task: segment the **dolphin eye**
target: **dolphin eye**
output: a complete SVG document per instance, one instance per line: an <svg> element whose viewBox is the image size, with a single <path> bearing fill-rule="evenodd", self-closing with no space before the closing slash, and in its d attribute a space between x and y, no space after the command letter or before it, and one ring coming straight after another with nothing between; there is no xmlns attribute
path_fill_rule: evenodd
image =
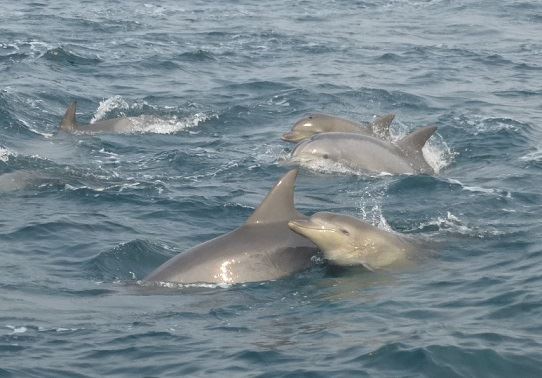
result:
<svg viewBox="0 0 542 378"><path fill-rule="evenodd" d="M329 157L329 155L328 154L324 154L323 157L324 159L328 159Z"/></svg>
<svg viewBox="0 0 542 378"><path fill-rule="evenodd" d="M343 234L348 236L349 234L350 236L350 232L348 230L344 229L340 229L340 230Z"/></svg>

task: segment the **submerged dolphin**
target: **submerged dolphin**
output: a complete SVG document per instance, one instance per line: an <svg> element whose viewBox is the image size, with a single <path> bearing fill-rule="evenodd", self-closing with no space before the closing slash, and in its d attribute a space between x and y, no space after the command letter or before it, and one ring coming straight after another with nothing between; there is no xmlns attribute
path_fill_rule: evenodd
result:
<svg viewBox="0 0 542 378"><path fill-rule="evenodd" d="M307 239L296 234L288 228L288 221L292 219L301 219L306 218L294 208L294 186L298 170L291 170L273 188L243 226L231 232L201 244L168 260L144 279L146 281L188 283L224 283L229 284L272 280L287 276L310 267L312 263L312 258L317 252L316 246Z"/></svg>
<svg viewBox="0 0 542 378"><path fill-rule="evenodd" d="M322 114L311 114L295 123L290 132L283 134L281 139L288 142L299 142L316 134L327 132L348 132L357 133L389 139L389 127L395 117L395 114L389 114L378 118L371 122L358 123L342 118L330 115Z"/></svg>
<svg viewBox="0 0 542 378"><path fill-rule="evenodd" d="M136 131L141 131L143 125L153 121L152 117L145 116L135 117L123 117L97 121L93 123L85 125L79 125L76 121L76 107L77 103L75 100L67 109L60 125L60 130L65 132L72 133L92 134L99 133L130 133Z"/></svg>
<svg viewBox="0 0 542 378"><path fill-rule="evenodd" d="M287 224L291 230L310 239L319 247L328 261L336 265L349 266L362 265L371 271L389 267L396 267L409 264L409 255L415 247L412 241L394 233L382 230L358 219L349 216L325 212L319 212L308 218L292 220Z"/></svg>
<svg viewBox="0 0 542 378"><path fill-rule="evenodd" d="M324 159L339 163L352 169L395 174L434 174L433 168L428 164L423 155L422 149L426 142L438 128L434 126L428 126L416 130L395 143L388 142L371 136L351 133L339 133L335 132L318 134L298 144L291 153L292 160L302 162Z"/></svg>
<svg viewBox="0 0 542 378"><path fill-rule="evenodd" d="M6 173L0 175L0 193L10 192L24 190L33 187L37 187L47 185L64 185L60 179L53 178L51 176L39 171L28 171L20 170L17 171Z"/></svg>

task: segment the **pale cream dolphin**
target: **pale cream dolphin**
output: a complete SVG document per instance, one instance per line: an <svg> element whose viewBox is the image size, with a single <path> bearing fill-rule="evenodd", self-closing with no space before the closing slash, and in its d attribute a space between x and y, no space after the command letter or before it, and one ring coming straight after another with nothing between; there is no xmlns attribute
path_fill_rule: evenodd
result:
<svg viewBox="0 0 542 378"><path fill-rule="evenodd" d="M413 260L409 257L415 249L415 243L407 238L398 234L380 229L356 218L350 216L326 212L319 212L308 218L291 220L288 224L291 230L309 239L317 245L324 255L325 259L333 264L343 266L350 266L361 265L372 271L381 269L408 265Z"/></svg>

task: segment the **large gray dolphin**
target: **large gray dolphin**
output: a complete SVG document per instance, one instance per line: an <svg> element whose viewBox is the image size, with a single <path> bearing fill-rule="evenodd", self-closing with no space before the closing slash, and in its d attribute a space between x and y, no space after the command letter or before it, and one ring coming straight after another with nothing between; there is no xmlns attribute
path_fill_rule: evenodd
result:
<svg viewBox="0 0 542 378"><path fill-rule="evenodd" d="M412 262L410 255L415 248L415 243L400 235L380 229L358 219L344 215L325 212L319 212L308 218L292 220L288 223L291 230L310 239L319 247L328 261L336 265L349 266L362 265L371 270L404 266Z"/></svg>
<svg viewBox="0 0 542 378"><path fill-rule="evenodd" d="M287 225L290 219L301 219L306 218L294 208L294 186L298 170L291 170L276 184L260 205L242 226L231 232L201 244L168 260L143 280L156 282L195 283L222 283L229 284L272 280L287 276L310 267L312 263L312 258L317 252L317 248L311 241L292 232Z"/></svg>
<svg viewBox="0 0 542 378"><path fill-rule="evenodd" d="M74 101L67 109L60 125L60 130L69 133L91 134L102 133L131 133L141 131L143 125L156 121L156 119L148 116L132 117L122 117L97 121L93 123L85 125L81 125L76 122L76 107L77 103Z"/></svg>
<svg viewBox="0 0 542 378"><path fill-rule="evenodd" d="M316 113L303 118L295 123L291 131L282 135L282 140L296 143L308 138L316 134L327 132L346 132L359 133L365 135L375 136L380 138L389 139L389 127L395 117L393 113L378 118L371 122L364 122L358 123L342 118L330 115Z"/></svg>
<svg viewBox="0 0 542 378"><path fill-rule="evenodd" d="M434 126L427 126L416 130L395 143L364 135L352 133L340 133L336 132L317 134L309 139L299 143L292 152L292 161L308 162L320 159L328 160L339 163L352 169L373 172L384 172L392 174L434 174L433 168L428 164L423 155L422 149L426 142L438 128Z"/></svg>

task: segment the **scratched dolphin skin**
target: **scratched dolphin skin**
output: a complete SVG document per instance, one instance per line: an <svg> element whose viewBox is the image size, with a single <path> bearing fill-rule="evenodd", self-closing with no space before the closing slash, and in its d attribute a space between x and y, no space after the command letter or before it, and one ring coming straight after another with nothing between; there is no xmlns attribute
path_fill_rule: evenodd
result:
<svg viewBox="0 0 542 378"><path fill-rule="evenodd" d="M328 160L338 163L355 170L381 173L400 174L435 174L434 169L428 164L423 155L422 149L427 141L438 128L434 126L427 126L416 130L395 143L387 141L366 135L351 133L342 133L336 132L317 134L307 140L300 142L294 149L291 154L292 161L301 163L319 160Z"/></svg>
<svg viewBox="0 0 542 378"><path fill-rule="evenodd" d="M278 279L306 269L312 265L312 257L318 253L316 246L309 240L291 231L287 223L292 219L305 219L294 207L294 186L298 170L291 170L281 178L244 225L231 232L201 244L168 260L145 278L144 281L186 283L208 283L229 284L264 281Z"/></svg>
<svg viewBox="0 0 542 378"><path fill-rule="evenodd" d="M395 117L392 113L378 118L371 122L363 122L359 123L335 116L331 115L315 113L305 117L295 123L291 131L283 134L281 138L284 141L297 143L316 134L328 132L345 132L358 133L377 137L385 139L390 139L389 129L390 125Z"/></svg>

